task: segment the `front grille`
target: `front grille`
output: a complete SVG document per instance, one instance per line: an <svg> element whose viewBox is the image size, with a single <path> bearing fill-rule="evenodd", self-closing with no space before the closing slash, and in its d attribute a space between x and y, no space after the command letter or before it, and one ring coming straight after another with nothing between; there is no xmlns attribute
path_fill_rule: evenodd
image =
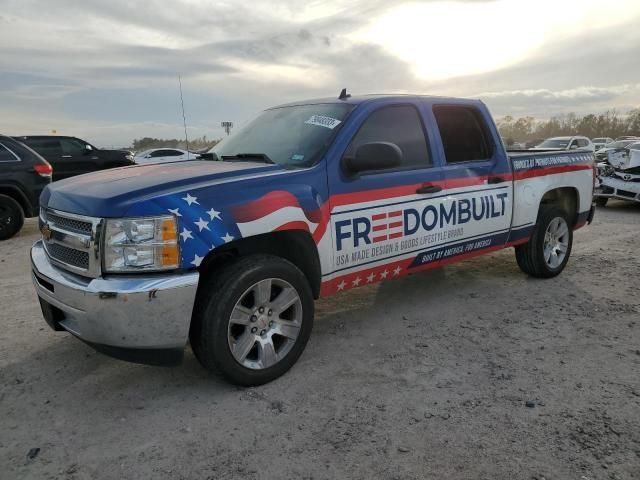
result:
<svg viewBox="0 0 640 480"><path fill-rule="evenodd" d="M632 177L629 179L628 180L624 178L625 176L626 175L617 174L613 174L614 177L624 181L632 182L636 183L640 183L640 176Z"/></svg>
<svg viewBox="0 0 640 480"><path fill-rule="evenodd" d="M88 252L85 252L61 245L59 244L53 243L46 246L47 251L51 257L59 261L77 268L85 269L85 270L89 268L89 256Z"/></svg>
<svg viewBox="0 0 640 480"><path fill-rule="evenodd" d="M86 234L91 236L92 230L92 223L79 220L72 218L64 217L50 212L46 212L46 220L53 225L58 226L64 229Z"/></svg>
<svg viewBox="0 0 640 480"><path fill-rule="evenodd" d="M101 228L101 219L89 217L48 209L41 209L41 228L43 232L43 243L48 256L60 267L81 275L95 278L100 275L100 265L101 261L98 247Z"/></svg>

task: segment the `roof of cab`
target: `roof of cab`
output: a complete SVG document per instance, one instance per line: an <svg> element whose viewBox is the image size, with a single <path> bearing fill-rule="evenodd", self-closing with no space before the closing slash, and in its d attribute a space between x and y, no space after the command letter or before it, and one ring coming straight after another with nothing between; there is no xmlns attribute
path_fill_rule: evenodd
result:
<svg viewBox="0 0 640 480"><path fill-rule="evenodd" d="M453 102L465 101L472 102L479 102L479 100L453 97L447 97L428 95L406 94L364 94L366 95L350 96L343 99L337 97L329 97L305 100L292 102L275 106L270 108L278 108L303 105L324 104L333 103L338 104L342 103L356 105L367 102L383 99L394 99L406 101L412 99L428 99L449 100Z"/></svg>

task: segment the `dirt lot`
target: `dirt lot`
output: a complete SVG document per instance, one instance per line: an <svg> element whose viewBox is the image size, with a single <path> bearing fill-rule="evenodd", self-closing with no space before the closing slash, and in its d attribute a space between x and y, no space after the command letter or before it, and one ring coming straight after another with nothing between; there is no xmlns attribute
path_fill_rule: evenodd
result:
<svg viewBox="0 0 640 480"><path fill-rule="evenodd" d="M31 220L19 236L0 245L0 478L307 479L385 478L392 479L625 479L640 478L640 246L640 207L614 202L597 212L595 224L576 233L573 256L562 276L541 282L521 275L510 250L381 285L362 288L318 303L318 315L312 339L298 364L282 379L260 388L243 389L227 385L220 377L203 371L189 351L182 367L162 368L128 364L100 355L67 334L52 332L41 318L29 275L28 249L37 236L36 224ZM28 458L29 450L40 448L34 458Z"/></svg>

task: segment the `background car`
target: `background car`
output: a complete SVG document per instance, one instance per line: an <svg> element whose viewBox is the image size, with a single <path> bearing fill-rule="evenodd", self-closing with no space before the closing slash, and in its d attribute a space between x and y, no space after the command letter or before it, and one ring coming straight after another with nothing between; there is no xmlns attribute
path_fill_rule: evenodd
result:
<svg viewBox="0 0 640 480"><path fill-rule="evenodd" d="M184 150L172 148L159 148L157 149L152 149L141 152L134 156L134 162L137 164L141 164L160 163L178 161L198 159L198 154Z"/></svg>
<svg viewBox="0 0 640 480"><path fill-rule="evenodd" d="M36 217L39 212L39 198L42 191L51 181L52 169L51 165L33 150L7 136L0 135L0 240L5 240L15 235L22 227L25 217Z"/></svg>
<svg viewBox="0 0 640 480"><path fill-rule="evenodd" d="M614 141L611 137L600 137L596 138L593 138L592 141L596 150L598 150L606 146L606 144L611 143Z"/></svg>
<svg viewBox="0 0 640 480"><path fill-rule="evenodd" d="M553 137L545 140L537 146L530 149L531 150L569 150L578 149L591 151L595 151L594 145L589 138L582 136L562 136L560 137Z"/></svg>
<svg viewBox="0 0 640 480"><path fill-rule="evenodd" d="M91 172L116 167L129 166L133 164L133 156L130 151L120 150L99 149L80 138L64 136L20 136L14 138L33 149L52 165L54 172L53 181Z"/></svg>
<svg viewBox="0 0 640 480"><path fill-rule="evenodd" d="M639 141L637 138L630 138L632 139L621 140L617 140L608 144L603 148L600 149L595 152L596 159L598 162L602 162L607 161L608 156L608 152L611 151L628 147L630 145Z"/></svg>

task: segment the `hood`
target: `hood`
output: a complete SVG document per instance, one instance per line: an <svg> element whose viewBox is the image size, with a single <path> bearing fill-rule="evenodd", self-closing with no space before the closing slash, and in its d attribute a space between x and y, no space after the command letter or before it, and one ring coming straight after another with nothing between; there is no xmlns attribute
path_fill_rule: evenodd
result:
<svg viewBox="0 0 640 480"><path fill-rule="evenodd" d="M564 150L566 149L560 148L556 148L538 147L533 147L528 150L536 150L555 151L559 151Z"/></svg>
<svg viewBox="0 0 640 480"><path fill-rule="evenodd" d="M182 161L180 162L156 164L118 168L77 176L50 184L43 192L41 198L42 206L76 214L99 217L123 217L132 205L155 197L184 191L209 185L215 185L245 178L249 178L283 170L279 165L266 165L262 163L246 162Z"/></svg>

